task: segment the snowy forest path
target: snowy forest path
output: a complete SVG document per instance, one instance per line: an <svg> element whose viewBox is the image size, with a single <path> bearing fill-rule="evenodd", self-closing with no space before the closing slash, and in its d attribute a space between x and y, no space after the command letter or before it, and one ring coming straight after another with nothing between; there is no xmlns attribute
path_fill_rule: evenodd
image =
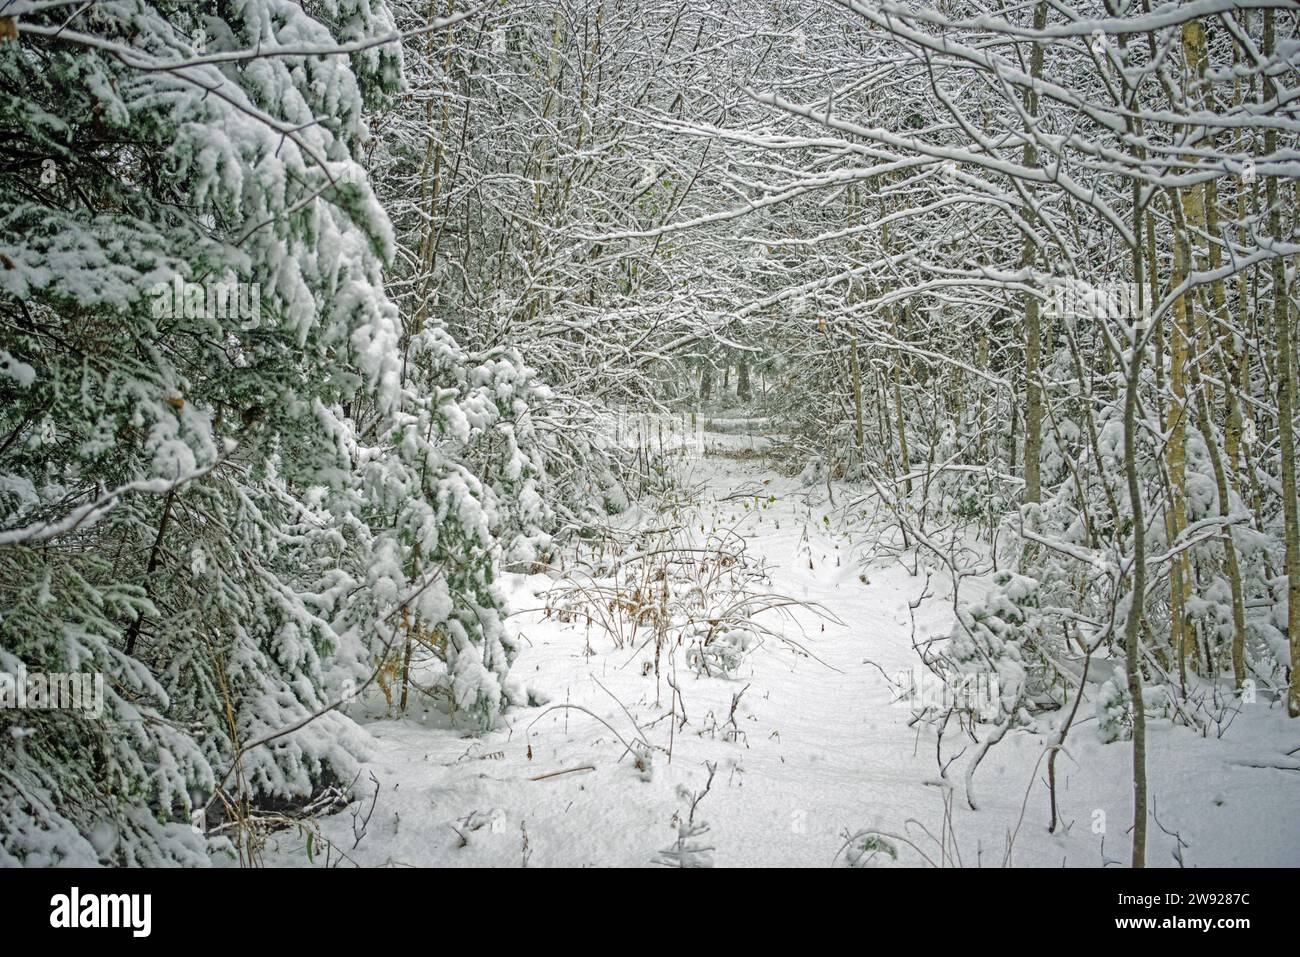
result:
<svg viewBox="0 0 1300 957"><path fill-rule="evenodd" d="M1127 748L1099 745L1084 714L1069 757L1057 764L1064 830L1049 836L1039 736L1009 734L979 770L980 812L967 809L961 775L970 746L941 780L933 730L911 724L912 710L896 691L919 663L912 641L948 633L954 614L942 575L872 555L874 537L844 509L854 492L837 486L832 506L824 484L806 485L775 470L763 451L773 437L737 430L706 434L707 442L679 457L675 472L692 491L671 513L632 510L633 529L678 526L677 548L710 551L722 535L762 572L761 591L806 603L755 615L768 630L729 675L692 671L689 628L663 646L655 674L655 648L642 637L620 646L598 620L560 611L554 576L511 576L512 628L524 646L511 672L549 703L511 711L500 729L477 736L426 701L398 720L374 704L356 713L376 742L353 809L321 821L323 840L365 865L645 866L673 850L693 797L712 783L694 814L709 830L687 843L719 866L826 866L845 859L846 837L869 828L908 838L926 855L896 840L901 863L997 867L1009 856L1017 864L1097 866L1122 854L1129 802ZM1171 865L1180 839L1188 862L1229 864L1237 860L1296 865L1295 852L1272 838L1292 825L1298 787L1294 772L1234 767L1235 754L1224 742L1194 740L1195 752L1170 748L1153 752L1150 777L1160 819L1178 838L1158 832L1151 838L1163 864ZM1282 745L1285 729L1263 720L1247 737ZM954 726L944 738L945 759L973 743ZM288 861L301 862L301 837L285 839L279 853ZM651 746L643 755L628 750L643 740ZM1113 836L1093 831L1099 818Z"/></svg>

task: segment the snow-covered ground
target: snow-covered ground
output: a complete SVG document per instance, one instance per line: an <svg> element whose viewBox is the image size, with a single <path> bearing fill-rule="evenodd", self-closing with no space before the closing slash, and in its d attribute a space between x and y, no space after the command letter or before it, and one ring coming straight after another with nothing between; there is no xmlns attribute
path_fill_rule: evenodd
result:
<svg viewBox="0 0 1300 957"><path fill-rule="evenodd" d="M772 630L730 676L698 674L689 667L690 640L663 650L657 678L645 628L621 648L602 627L560 617L554 576L514 576L507 581L516 614L510 620L525 646L513 669L529 687L550 697L549 705L512 711L501 729L476 737L424 702L401 720L385 717L382 697L352 707L375 741L352 807L320 821L322 835L350 861L363 865L644 866L675 844L693 796L712 784L695 808L694 824L708 826L689 840L718 866L824 866L845 862L846 837L870 828L908 840L893 840L902 864L1084 866L1127 863L1131 802L1128 744L1099 744L1090 704L1085 704L1057 765L1062 828L1050 835L1043 737L1016 731L990 752L974 777L979 811L968 809L963 774L972 746L940 778L934 732L916 724L888 680L918 664L911 641L950 630L951 599L937 571L922 602L926 579L893 559L869 561L870 531L849 529L820 486L806 487L769 469L748 436L730 431L709 436L710 454L681 462L682 478L701 487L697 500L666 516L642 512L620 518L625 527L682 524L678 545L707 546L719 530L734 529L725 550L739 550L767 576L761 589L814 605L763 612L758 618ZM1245 706L1221 739L1153 721L1148 745L1151 805L1148 862L1156 865L1279 865L1300 866L1300 728L1264 702ZM307 864L303 833L281 831L268 847L267 864ZM943 742L946 758L961 748L952 728ZM647 755L627 751L639 738L652 746ZM719 457L717 448L730 442L741 454ZM325 862L323 845L313 841L313 861Z"/></svg>

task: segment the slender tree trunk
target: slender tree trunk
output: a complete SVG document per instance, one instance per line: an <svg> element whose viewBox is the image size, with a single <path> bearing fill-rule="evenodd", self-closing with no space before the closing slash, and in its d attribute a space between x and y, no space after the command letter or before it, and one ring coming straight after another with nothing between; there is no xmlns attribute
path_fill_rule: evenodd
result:
<svg viewBox="0 0 1300 957"><path fill-rule="evenodd" d="M176 489L172 488L165 496L162 515L146 568L144 579L144 590L146 597L152 599L154 577L162 552L162 546L171 517ZM143 612L138 612L128 629L125 639L125 654L129 657L134 655L138 638L143 626L144 618Z"/></svg>
<svg viewBox="0 0 1300 957"><path fill-rule="evenodd" d="M1291 670L1288 698L1288 712L1291 717L1300 717L1300 518L1297 514L1297 488L1293 415L1295 406L1291 326L1286 291L1285 261L1281 256L1272 258L1273 312L1275 335L1278 344L1277 367L1279 434L1285 537L1285 564L1288 583L1287 632L1290 646ZM1269 176L1266 187L1269 231L1275 241L1283 240L1277 176ZM1274 18L1272 10L1265 10L1264 56L1271 56L1274 46ZM1271 156L1277 152L1277 132L1270 127L1265 133L1265 151ZM1265 100L1277 97L1276 85L1271 76L1265 74Z"/></svg>
<svg viewBox="0 0 1300 957"><path fill-rule="evenodd" d="M1145 867L1147 796L1145 758L1145 719L1139 649L1141 620L1143 615L1146 582L1145 565L1145 522L1136 459L1136 407L1142 357L1141 335L1135 328L1127 375L1124 415L1125 468L1133 521L1133 561L1132 596L1125 623L1125 669L1133 716L1132 745L1133 807L1132 868Z"/></svg>
<svg viewBox="0 0 1300 957"><path fill-rule="evenodd" d="M1165 423L1167 435L1166 462L1170 483L1170 505L1166 522L1170 545L1175 543L1187 526L1186 485L1186 423L1191 400L1188 394L1188 367L1194 335L1193 324L1194 303L1190 294L1182 294L1174 302L1174 321L1170 335L1170 383L1171 399ZM1186 609L1190 593L1190 569L1187 552L1183 551L1171 560L1169 573L1171 601L1171 641L1177 655L1181 688L1186 691L1188 654L1195 651L1192 631L1186 619ZM1174 216L1174 271L1172 282L1175 288L1185 282L1191 270L1191 228L1201 217L1201 187L1195 185L1173 193L1170 206Z"/></svg>
<svg viewBox="0 0 1300 957"><path fill-rule="evenodd" d="M1041 501L1040 455L1043 412L1041 383L1039 303L1035 298L1031 297L1026 301L1025 312L1026 337L1025 344L1025 369L1026 381L1025 392L1024 477L1025 485L1024 502L1037 503Z"/></svg>
<svg viewBox="0 0 1300 957"><path fill-rule="evenodd" d="M1025 300L1025 367L1024 502L1037 504L1041 499L1040 461L1043 411L1042 402L1040 341L1041 337L1039 300L1035 295L1027 294ZM1041 76L1044 54L1042 44L1034 43L1030 67L1031 77L1035 82ZM1037 254L1036 244L1027 232L1022 251L1022 268L1032 268ZM1031 168L1037 164L1037 149L1033 139L1027 136L1023 151L1023 165ZM1034 26L1037 31L1045 28L1048 4L1043 0L1035 6ZM1031 118L1036 115L1038 107L1037 91L1031 87L1026 96L1027 113ZM1032 225L1037 219L1031 208L1025 218Z"/></svg>
<svg viewBox="0 0 1300 957"><path fill-rule="evenodd" d="M1131 325L1132 337L1126 372L1124 415L1125 474L1129 495L1133 534L1132 594L1125 622L1125 674L1133 715L1132 743L1133 818L1131 867L1145 868L1147 789L1145 759L1145 716L1142 686L1140 644L1144 621L1146 577L1145 558L1145 516L1137 468L1136 411L1147 322L1154 309L1155 283L1154 241L1152 233L1151 292L1149 298L1143 283L1142 223L1150 219L1141 201L1141 186L1135 179L1131 186L1133 210L1133 276L1139 292L1138 310ZM1130 135L1138 131L1136 118L1129 118L1128 125ZM1159 343L1159 329L1150 331L1152 341ZM1122 532L1116 522L1117 547L1122 542ZM1108 492L1112 509L1116 504Z"/></svg>
<svg viewBox="0 0 1300 957"><path fill-rule="evenodd" d="M1240 690L1246 677L1244 660L1245 614L1244 595L1238 560L1231 528L1227 521L1230 514L1229 489L1226 472L1210 415L1210 406L1205 394L1198 384L1197 393L1199 426L1210 453L1219 501L1219 513L1223 522L1221 537L1224 554L1224 569L1229 581L1232 605L1233 637L1231 647L1231 657L1235 687Z"/></svg>
<svg viewBox="0 0 1300 957"><path fill-rule="evenodd" d="M1191 364L1192 384L1198 411L1198 425L1210 454L1219 502L1219 513L1224 522L1221 533L1224 556L1224 571L1228 578L1232 603L1233 633L1230 652L1235 687L1240 690L1245 679L1244 647L1245 639L1245 612L1244 593L1232 530L1226 521L1231 512L1230 495L1236 451L1241 427L1231 373L1235 360L1229 359L1235 352L1234 337L1231 333L1223 279L1215 279L1211 285L1211 307L1222 328L1218 341L1225 378L1228 463L1224 463L1211 412L1214 398L1212 387L1203 381L1198 363ZM1204 200L1200 219L1188 220L1188 238L1201 234L1206 237L1203 267L1215 274L1221 265L1220 247L1212 240L1219 235L1218 192L1215 179L1210 179L1204 185ZM1204 83L1208 56L1204 32L1198 26L1184 31L1184 39L1191 47L1190 65L1195 69L1201 108L1217 111L1218 106L1208 84ZM1194 352L1199 355L1209 348L1214 337L1209 325L1209 314L1202 310L1195 331ZM1210 144L1214 145L1215 133L1211 129L1207 133ZM1193 208L1188 211L1193 217L1197 211Z"/></svg>
<svg viewBox="0 0 1300 957"><path fill-rule="evenodd" d="M850 339L849 353L854 404L855 426L855 439L860 463L865 457L861 377L856 338Z"/></svg>
<svg viewBox="0 0 1300 957"><path fill-rule="evenodd" d="M902 474L906 477L910 472L910 459L908 449L903 408L901 385L901 359L896 354L893 370L894 401L901 468ZM900 330L896 311L893 318L894 336L898 340ZM905 492L910 497L912 490L912 481L908 477L905 481Z"/></svg>

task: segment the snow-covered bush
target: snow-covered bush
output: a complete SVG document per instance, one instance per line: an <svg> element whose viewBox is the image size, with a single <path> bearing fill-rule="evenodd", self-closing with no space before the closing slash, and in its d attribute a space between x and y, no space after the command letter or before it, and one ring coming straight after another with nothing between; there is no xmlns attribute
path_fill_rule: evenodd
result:
<svg viewBox="0 0 1300 957"><path fill-rule="evenodd" d="M987 677L989 693L997 696L999 723L1023 720L1023 709L1033 689L1033 678L1042 676L1040 644L1044 637L1042 617L1038 609L1039 582L1033 578L1004 571L995 576L993 586L982 601L960 607L944 655L959 675L978 675Z"/></svg>
<svg viewBox="0 0 1300 957"><path fill-rule="evenodd" d="M1128 693L1126 681L1122 672L1103 682L1097 693L1094 704L1097 721L1097 737L1103 744L1129 740L1132 734L1132 700Z"/></svg>
<svg viewBox="0 0 1300 957"><path fill-rule="evenodd" d="M323 785L353 777L365 737L333 707L416 628L441 629L447 681L440 691L484 726L525 693L508 675L511 653L494 578L502 554L533 555L546 547L545 471L529 412L546 394L515 354L471 356L435 329L411 338L384 284L399 241L357 158L373 140L367 120L401 84L400 45L361 42L350 56L329 55L338 43L392 36L395 24L383 2L260 0L221 5L120 0L92 5L68 25L63 7L23 14L21 38L0 43L0 80L25 94L0 103L0 123L29 162L0 170L7 202L0 216L0 307L6 328L0 386L0 671L96 672L105 675L102 714L6 710L0 714L0 864L202 864L208 848L190 824L192 810L299 801Z"/></svg>

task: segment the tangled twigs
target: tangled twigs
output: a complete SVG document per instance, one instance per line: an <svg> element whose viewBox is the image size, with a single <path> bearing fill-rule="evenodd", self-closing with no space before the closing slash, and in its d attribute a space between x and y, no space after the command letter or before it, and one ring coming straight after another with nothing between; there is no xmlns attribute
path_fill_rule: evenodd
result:
<svg viewBox="0 0 1300 957"><path fill-rule="evenodd" d="M643 530L632 538L623 555L569 570L547 593L546 614L566 622L579 622L606 632L616 648L632 647L634 658L653 643L653 671L658 681L666 648L688 647L687 663L698 673L711 677L730 677L766 639L775 639L795 653L834 669L788 632L804 627L795 613L801 609L827 622L843 625L842 621L822 605L763 589L767 578L761 564L748 557L745 539L733 528L710 533L702 546L691 540L682 524ZM757 620L771 611L780 615L780 627Z"/></svg>

